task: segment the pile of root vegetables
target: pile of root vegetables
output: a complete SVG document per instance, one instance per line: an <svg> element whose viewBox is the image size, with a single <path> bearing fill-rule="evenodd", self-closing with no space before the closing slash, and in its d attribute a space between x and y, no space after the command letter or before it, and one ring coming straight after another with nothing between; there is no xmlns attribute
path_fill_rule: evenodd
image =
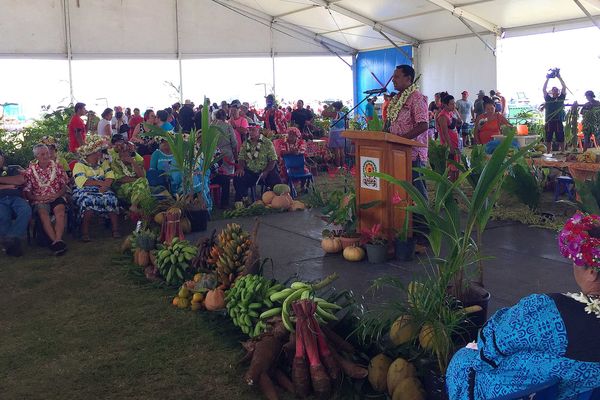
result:
<svg viewBox="0 0 600 400"><path fill-rule="evenodd" d="M317 304L309 299L295 301L292 305L295 322L295 330L291 333L284 325L280 317L274 317L268 320L268 327L266 332L244 344L250 364L244 379L248 385L257 385L267 400L279 400L279 392L285 390L300 398L304 398L312 394L323 399L331 398L341 386L344 376L355 379L365 379L369 370L353 361L353 356L356 352L353 346L326 326L318 323L316 311Z"/></svg>

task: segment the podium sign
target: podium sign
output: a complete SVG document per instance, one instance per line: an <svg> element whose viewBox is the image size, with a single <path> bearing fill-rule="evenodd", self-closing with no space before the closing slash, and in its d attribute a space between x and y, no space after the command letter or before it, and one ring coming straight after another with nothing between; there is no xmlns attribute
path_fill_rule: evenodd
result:
<svg viewBox="0 0 600 400"><path fill-rule="evenodd" d="M412 147L424 147L421 143L384 132L347 130L341 135L355 143L356 170L356 196L358 215L358 229L369 229L375 224L381 223L383 231L388 237L391 243L396 232L403 227L404 219L408 217L402 207L407 204L408 195L402 188L386 181L369 175L374 172L380 172L388 174L399 180L412 182L412 164L411 157ZM379 205L366 209L361 209L360 204L370 203L377 201ZM393 205L391 199L396 196L403 200L401 205Z"/></svg>

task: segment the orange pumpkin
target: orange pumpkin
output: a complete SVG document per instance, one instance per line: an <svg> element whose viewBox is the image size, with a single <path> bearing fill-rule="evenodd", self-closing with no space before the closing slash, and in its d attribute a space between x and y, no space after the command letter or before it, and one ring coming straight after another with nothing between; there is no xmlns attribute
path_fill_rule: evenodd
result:
<svg viewBox="0 0 600 400"><path fill-rule="evenodd" d="M208 311L216 311L224 309L226 305L225 302L225 295L223 290L219 288L212 290L208 291L205 297L204 304Z"/></svg>
<svg viewBox="0 0 600 400"><path fill-rule="evenodd" d="M355 262L360 261L364 258L365 254L365 252L361 247L351 246L347 246L343 251L343 256L347 261L351 261Z"/></svg>
<svg viewBox="0 0 600 400"><path fill-rule="evenodd" d="M262 196L262 202L266 205L272 204L271 203L273 199L276 195L273 191L266 191L268 192L264 192Z"/></svg>
<svg viewBox="0 0 600 400"><path fill-rule="evenodd" d="M340 239L336 237L327 237L322 239L321 245L323 250L327 253L339 253L342 249L342 244Z"/></svg>
<svg viewBox="0 0 600 400"><path fill-rule="evenodd" d="M292 203L291 198L288 193L283 195L277 196L275 196L272 200L271 205L273 208L286 210L290 208Z"/></svg>

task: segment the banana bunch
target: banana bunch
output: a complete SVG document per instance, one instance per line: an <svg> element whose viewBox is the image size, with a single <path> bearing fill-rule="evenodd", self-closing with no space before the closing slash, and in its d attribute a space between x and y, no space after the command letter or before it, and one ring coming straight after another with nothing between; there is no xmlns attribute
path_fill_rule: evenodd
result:
<svg viewBox="0 0 600 400"><path fill-rule="evenodd" d="M587 151L583 153L578 155L577 156L577 160L578 162L587 163L595 163L596 161L596 154L595 154L591 152Z"/></svg>
<svg viewBox="0 0 600 400"><path fill-rule="evenodd" d="M250 234L242 229L240 225L233 223L226 226L217 237L217 241L210 250L210 256L207 261L207 263L215 266L219 281L227 287L234 281L236 276L243 272L245 261L250 244Z"/></svg>
<svg viewBox="0 0 600 400"><path fill-rule="evenodd" d="M273 304L269 297L274 294L283 289L283 285L274 282L258 275L245 275L235 281L234 285L227 291L225 299L227 311L235 326L239 327L244 334L254 337L264 332L267 326L265 321L259 319L259 313L264 309L272 308Z"/></svg>
<svg viewBox="0 0 600 400"><path fill-rule="evenodd" d="M196 257L192 260L191 266L194 270L198 271L205 270L209 269L208 265L208 261L211 257L210 252L216 241L216 230L213 231L210 237L206 237L199 239L195 246L198 248L198 253Z"/></svg>
<svg viewBox="0 0 600 400"><path fill-rule="evenodd" d="M269 299L274 303L281 303L281 306L272 308L262 313L259 317L262 320L280 314L284 325L290 332L294 332L294 328L295 324L291 315L292 307L292 303L298 300L305 300L310 299L317 304L315 317L321 325L338 319L334 313L343 308L336 304L328 302L321 298L315 296L316 287L304 282L293 282L290 287L281 290L271 295Z"/></svg>
<svg viewBox="0 0 600 400"><path fill-rule="evenodd" d="M169 245L161 247L157 254L157 268L168 284L180 284L184 282L184 276L190 265L191 261L197 254L197 248L187 241L174 237Z"/></svg>

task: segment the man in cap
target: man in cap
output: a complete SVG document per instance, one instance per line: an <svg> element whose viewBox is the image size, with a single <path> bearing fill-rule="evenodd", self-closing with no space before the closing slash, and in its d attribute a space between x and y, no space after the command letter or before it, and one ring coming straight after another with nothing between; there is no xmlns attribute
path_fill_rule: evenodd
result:
<svg viewBox="0 0 600 400"><path fill-rule="evenodd" d="M479 90L477 99L474 102L473 107L474 115L473 120L474 120L480 115L485 113L483 98L485 97L485 93L483 90Z"/></svg>
<svg viewBox="0 0 600 400"><path fill-rule="evenodd" d="M194 125L194 112L193 108L194 106L190 99L186 99L183 106L179 112L179 122L183 133L190 133Z"/></svg>
<svg viewBox="0 0 600 400"><path fill-rule="evenodd" d="M31 215L31 208L25 199L22 196L21 186L25 184L25 178L20 169L16 167L7 167L5 164L5 158L4 154L0 149L0 245L6 249L6 254L18 257L22 255L20 239L25 236Z"/></svg>
<svg viewBox="0 0 600 400"><path fill-rule="evenodd" d="M473 107L471 103L468 99L469 93L465 89L461 94L462 98L456 101L456 106L462 121L461 127L460 127L463 140L463 145L465 146L469 145L470 123L473 119Z"/></svg>

